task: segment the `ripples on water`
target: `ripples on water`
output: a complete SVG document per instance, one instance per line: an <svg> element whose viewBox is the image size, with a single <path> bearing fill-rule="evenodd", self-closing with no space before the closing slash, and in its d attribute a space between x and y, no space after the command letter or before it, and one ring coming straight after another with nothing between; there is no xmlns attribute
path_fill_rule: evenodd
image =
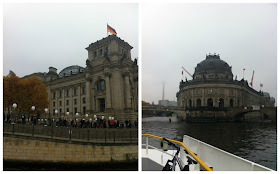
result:
<svg viewBox="0 0 280 174"><path fill-rule="evenodd" d="M172 122L169 122L168 117L148 117L142 119L142 126L143 128L142 133L155 135L180 141L182 141L183 135L188 135L202 141L226 151L234 154L245 159L249 160L275 170L276 170L277 164L277 155L276 151L277 147L277 128L276 124L272 123L247 123L227 122L205 123L187 123L178 119L176 117L172 117ZM159 141L155 139L149 138L149 144L159 148ZM143 137L142 141L144 144L145 140Z"/></svg>

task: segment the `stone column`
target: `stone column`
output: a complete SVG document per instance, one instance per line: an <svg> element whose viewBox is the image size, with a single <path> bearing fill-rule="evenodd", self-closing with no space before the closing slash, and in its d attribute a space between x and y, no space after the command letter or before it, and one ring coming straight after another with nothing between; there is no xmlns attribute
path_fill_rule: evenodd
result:
<svg viewBox="0 0 280 174"><path fill-rule="evenodd" d="M126 99L125 97L126 103L126 108L131 108L131 95L129 94L131 94L130 90L129 77L129 73L125 73L124 75L125 79L125 87Z"/></svg>
<svg viewBox="0 0 280 174"><path fill-rule="evenodd" d="M88 78L86 80L86 107L87 113L91 113L92 112L91 103L91 89L90 80L92 79ZM93 105L94 107L94 104Z"/></svg>
<svg viewBox="0 0 280 174"><path fill-rule="evenodd" d="M112 108L111 101L111 92L110 79L110 75L109 73L105 73L105 81L106 85L105 83L106 91L106 109L110 109Z"/></svg>

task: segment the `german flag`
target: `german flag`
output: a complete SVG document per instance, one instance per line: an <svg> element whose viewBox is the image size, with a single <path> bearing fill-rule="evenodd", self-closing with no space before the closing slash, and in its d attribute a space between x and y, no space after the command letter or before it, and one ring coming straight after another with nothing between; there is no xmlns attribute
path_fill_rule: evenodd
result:
<svg viewBox="0 0 280 174"><path fill-rule="evenodd" d="M107 32L111 33L112 34L117 35L117 32L114 30L116 29L114 29L107 24Z"/></svg>

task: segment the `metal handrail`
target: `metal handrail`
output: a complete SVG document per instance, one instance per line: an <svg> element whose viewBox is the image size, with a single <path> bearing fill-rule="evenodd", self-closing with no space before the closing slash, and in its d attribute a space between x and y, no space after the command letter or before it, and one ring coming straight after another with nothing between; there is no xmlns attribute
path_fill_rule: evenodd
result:
<svg viewBox="0 0 280 174"><path fill-rule="evenodd" d="M204 168L204 170L208 171L212 171L212 169L211 169L201 160L184 144L182 142L170 139L165 138L169 141L177 144L178 144L184 148L199 164ZM161 137L149 134L142 134L142 136L147 137L151 137L156 138L158 139L163 140L163 137Z"/></svg>

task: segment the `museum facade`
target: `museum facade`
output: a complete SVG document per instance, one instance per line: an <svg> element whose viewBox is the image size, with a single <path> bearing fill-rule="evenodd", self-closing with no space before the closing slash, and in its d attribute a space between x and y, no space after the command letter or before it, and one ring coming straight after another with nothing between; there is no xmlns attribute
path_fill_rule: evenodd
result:
<svg viewBox="0 0 280 174"><path fill-rule="evenodd" d="M177 99L177 106L186 109L184 110L190 109L206 107L209 109L214 108L240 108L256 106L265 107L274 107L275 99L268 94L261 91L257 91L250 87L247 81L242 78L239 82L236 76L234 80L232 71L232 67L228 65L225 61L221 60L219 55L214 54L214 55L208 54L210 55L206 55L206 59L196 65L192 80L181 81L179 87L179 91L176 95Z"/></svg>
<svg viewBox="0 0 280 174"><path fill-rule="evenodd" d="M114 35L109 35L109 36L90 44L86 49L88 52L88 58L86 61L86 67L77 66L77 65L67 67L58 73L56 68L50 67L48 73L34 73L22 78L36 77L42 81L46 86L48 95L50 115L65 115L68 111L73 116L77 114L82 115L89 114L90 116L95 115L112 116L122 121L127 120L135 121L138 116L138 70L137 59L131 60L131 50L133 47L123 40ZM55 113L56 109L59 113Z"/></svg>

